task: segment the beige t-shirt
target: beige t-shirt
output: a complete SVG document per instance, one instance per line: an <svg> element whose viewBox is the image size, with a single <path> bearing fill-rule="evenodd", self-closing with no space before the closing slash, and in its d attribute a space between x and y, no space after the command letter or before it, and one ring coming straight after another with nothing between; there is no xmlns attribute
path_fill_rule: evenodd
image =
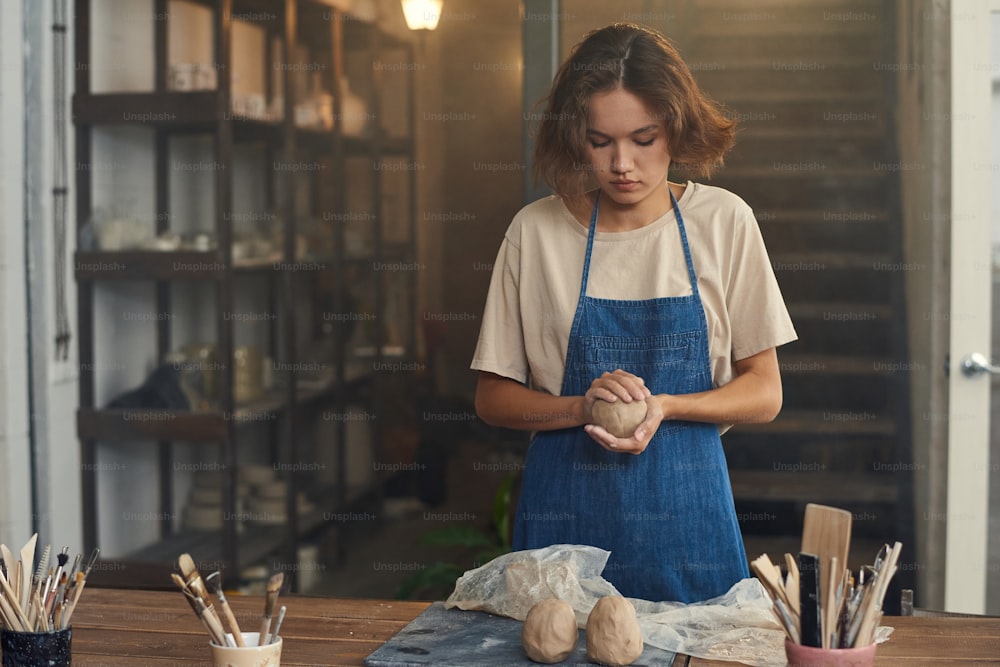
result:
<svg viewBox="0 0 1000 667"><path fill-rule="evenodd" d="M517 214L508 229L495 262L478 342L471 368L510 378L554 395L560 395L571 325L579 297L588 230L575 219L560 198L551 196L529 204ZM733 378L733 362L797 339L776 281L753 211L741 198L722 188L689 182L679 202L707 322L713 380L717 388ZM626 232L596 232L590 267L587 296L610 299L644 299L690 295L692 291L674 212L670 211L649 225Z"/></svg>

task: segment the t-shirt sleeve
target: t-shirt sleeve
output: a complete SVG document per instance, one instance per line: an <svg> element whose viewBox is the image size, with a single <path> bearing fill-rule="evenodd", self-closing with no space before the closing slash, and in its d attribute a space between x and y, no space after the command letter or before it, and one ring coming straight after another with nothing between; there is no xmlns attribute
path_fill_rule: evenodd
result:
<svg viewBox="0 0 1000 667"><path fill-rule="evenodd" d="M750 208L746 206L736 211L736 222L733 239L731 268L726 293L726 303L732 334L732 360L736 361L750 357L760 352L796 340L797 336L779 287L757 222Z"/></svg>
<svg viewBox="0 0 1000 667"><path fill-rule="evenodd" d="M528 381L529 369L524 340L521 316L519 288L520 280L520 250L509 238L505 238L500 247L494 266L483 315L479 338L471 365L471 369L489 372L524 383Z"/></svg>

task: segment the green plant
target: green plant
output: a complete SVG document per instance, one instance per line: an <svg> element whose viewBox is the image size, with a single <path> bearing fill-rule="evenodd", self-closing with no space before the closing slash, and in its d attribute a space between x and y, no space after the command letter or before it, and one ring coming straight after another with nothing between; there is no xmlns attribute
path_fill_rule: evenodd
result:
<svg viewBox="0 0 1000 667"><path fill-rule="evenodd" d="M455 563L436 561L401 582L395 592L396 599L412 599L418 597L428 599L441 599L450 594L457 579L466 571L480 566L499 556L511 551L510 511L512 490L517 475L511 474L503 480L494 495L492 513L492 520L488 529L465 525L455 525L428 532L419 538L418 543L425 546L474 550L467 568Z"/></svg>

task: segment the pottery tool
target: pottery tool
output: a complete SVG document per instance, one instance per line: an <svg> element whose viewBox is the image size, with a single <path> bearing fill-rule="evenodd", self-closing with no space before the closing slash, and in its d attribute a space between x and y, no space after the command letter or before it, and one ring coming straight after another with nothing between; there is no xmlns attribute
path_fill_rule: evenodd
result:
<svg viewBox="0 0 1000 667"><path fill-rule="evenodd" d="M219 606L222 611L233 637L237 647L244 647L245 645L239 625L235 616L225 596L221 580L221 573L216 571L206 577L206 585L214 580L215 589L215 593L219 601Z"/></svg>
<svg viewBox="0 0 1000 667"><path fill-rule="evenodd" d="M790 611L794 608L790 601L781 578L780 570L775 566L766 554L762 554L750 564L751 568L762 582L770 594L772 598L776 600L780 599Z"/></svg>
<svg viewBox="0 0 1000 667"><path fill-rule="evenodd" d="M0 617L3 621L4 627L8 628L16 632L24 631L25 629L22 625L7 598L6 594L0 592Z"/></svg>
<svg viewBox="0 0 1000 667"><path fill-rule="evenodd" d="M822 617L821 622L823 630L822 643L824 648L832 648L832 639L836 632L836 627L839 617L837 598L837 592L842 574L839 561L837 556L832 556L829 568L825 571L820 570L821 581L826 581L827 596L823 601Z"/></svg>
<svg viewBox="0 0 1000 667"><path fill-rule="evenodd" d="M21 549L19 562L21 578L19 591L21 598L21 605L22 609L26 609L29 603L34 557L37 539L37 533L35 533Z"/></svg>
<svg viewBox="0 0 1000 667"><path fill-rule="evenodd" d="M852 523L852 514L846 510L812 503L808 503L805 509L801 551L819 556L820 572L821 608L825 608L829 593L828 589L831 567L831 559L836 556L843 567L848 561Z"/></svg>
<svg viewBox="0 0 1000 667"><path fill-rule="evenodd" d="M43 550L34 574L33 581L33 585L36 590L40 589L44 583L48 582L46 575L49 569L49 560L51 548L51 545L46 545Z"/></svg>
<svg viewBox="0 0 1000 667"><path fill-rule="evenodd" d="M44 609L46 614L51 614L56 601L57 592L61 584L65 585L65 566L68 561L68 546L57 556L58 565L50 583L46 584L46 591L42 598Z"/></svg>
<svg viewBox="0 0 1000 667"><path fill-rule="evenodd" d="M799 643L800 634L798 613L794 611L793 607L781 578L780 570L769 559L766 554L762 554L749 565L763 585L765 590L772 601L772 610L779 623L783 626L788 637Z"/></svg>
<svg viewBox="0 0 1000 667"><path fill-rule="evenodd" d="M178 566L189 589L201 599L208 613L221 629L222 625L221 620L216 611L205 584L192 558L189 554L185 553L178 558ZM221 645L228 645L227 641L223 641ZM225 640L224 631L222 635Z"/></svg>
<svg viewBox="0 0 1000 667"><path fill-rule="evenodd" d="M272 618L280 591L283 584L283 573L279 572L270 577L267 587L267 591L265 601L264 614L261 623L258 641L258 646L263 646L268 635Z"/></svg>
<svg viewBox="0 0 1000 667"><path fill-rule="evenodd" d="M19 597L12 588L10 583L6 577L0 578L0 586L3 590L3 593L10 608L10 612L16 620L19 625L27 631L30 631L31 626L29 625L28 620L19 602Z"/></svg>
<svg viewBox="0 0 1000 667"><path fill-rule="evenodd" d="M801 643L806 646L822 647L822 632L820 623L821 617L819 573L819 558L814 554L800 552L798 560L798 565L800 588L800 627Z"/></svg>
<svg viewBox="0 0 1000 667"><path fill-rule="evenodd" d="M286 612L286 606L282 605L279 610L277 618L272 629L267 644L275 643L279 637L280 627L284 619Z"/></svg>
<svg viewBox="0 0 1000 667"><path fill-rule="evenodd" d="M65 629L68 625L86 582L85 576L83 572L78 571L76 575L76 580L72 588L72 597L65 604L62 613L61 625L60 629Z"/></svg>
<svg viewBox="0 0 1000 667"><path fill-rule="evenodd" d="M786 593L791 602L793 610L797 616L801 614L800 603L801 605L800 596L799 573L798 565L795 558L789 553L784 554L787 572L785 584Z"/></svg>
<svg viewBox="0 0 1000 667"><path fill-rule="evenodd" d="M871 585L867 598L859 611L862 615L862 620L853 644L855 646L865 646L874 642L874 634L881 616L881 609L889 582L897 569L897 564L902 545L897 540L883 563L877 563L875 578Z"/></svg>

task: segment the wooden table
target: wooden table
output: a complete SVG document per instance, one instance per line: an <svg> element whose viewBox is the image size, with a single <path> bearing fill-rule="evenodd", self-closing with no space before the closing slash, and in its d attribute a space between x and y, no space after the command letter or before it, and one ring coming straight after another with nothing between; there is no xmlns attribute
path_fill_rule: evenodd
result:
<svg viewBox="0 0 1000 667"><path fill-rule="evenodd" d="M180 593L87 588L73 619L73 665L83 667L152 667L210 665L207 634ZM334 666L363 665L364 658L386 641L429 605L425 602L412 602L304 597L281 598L290 609L280 632L285 639L282 656L282 667L329 665ZM930 665L1000 665L1000 618L938 618L890 617L884 623L896 628L891 640L878 648L877 667L926 667ZM229 596L242 630L256 632L263 603L260 597ZM735 667L735 663L680 657L675 662L676 667Z"/></svg>

